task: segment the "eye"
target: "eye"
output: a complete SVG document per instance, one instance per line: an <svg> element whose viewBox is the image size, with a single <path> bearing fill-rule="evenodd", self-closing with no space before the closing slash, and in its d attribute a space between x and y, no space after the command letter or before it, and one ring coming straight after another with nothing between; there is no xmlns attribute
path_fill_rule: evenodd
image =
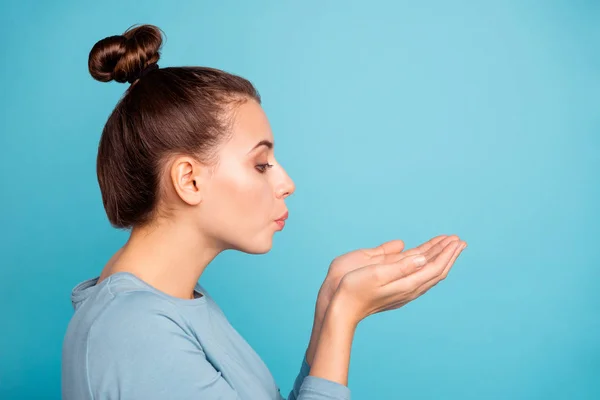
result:
<svg viewBox="0 0 600 400"><path fill-rule="evenodd" d="M256 169L261 173L265 173L267 168L269 168L273 167L273 165L268 163L264 164L260 164L256 165Z"/></svg>

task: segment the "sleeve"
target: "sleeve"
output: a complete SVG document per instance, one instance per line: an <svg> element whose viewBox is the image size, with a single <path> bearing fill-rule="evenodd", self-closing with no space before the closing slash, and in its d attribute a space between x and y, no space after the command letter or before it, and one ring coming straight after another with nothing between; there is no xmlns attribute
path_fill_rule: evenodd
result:
<svg viewBox="0 0 600 400"><path fill-rule="evenodd" d="M248 393L238 393L207 358L203 349L193 335L185 330L185 323L180 320L176 311L165 309L163 304L153 303L153 299L140 294L134 296L122 295L117 296L90 329L87 341L87 356L86 371L90 397L97 400L124 399L162 400L166 399L189 400L240 400L248 397ZM348 388L337 383L308 375L310 368L304 359L300 373L297 378L290 400L349 400Z"/></svg>
<svg viewBox="0 0 600 400"><path fill-rule="evenodd" d="M240 396L221 375L207 359L203 350L196 340L182 328L183 323L177 320L177 316L164 310L161 306L143 301L119 299L120 295L111 303L110 318L98 319L89 331L87 348L87 372L90 395L95 399L129 399L162 400L167 399L190 400L216 399L225 400L240 400Z"/></svg>
<svg viewBox="0 0 600 400"><path fill-rule="evenodd" d="M310 370L310 366L307 361L305 352L302 362L300 370L294 382L293 387L288 396L288 400L350 400L350 389L346 386L339 383L322 378L309 375Z"/></svg>
<svg viewBox="0 0 600 400"><path fill-rule="evenodd" d="M306 358L306 353L305 351L299 372L294 382L293 387L288 396L287 400L350 400L351 391L347 386L322 378L309 375L310 367ZM201 286L201 290L210 297L210 294L207 289ZM280 395L280 400L286 400Z"/></svg>

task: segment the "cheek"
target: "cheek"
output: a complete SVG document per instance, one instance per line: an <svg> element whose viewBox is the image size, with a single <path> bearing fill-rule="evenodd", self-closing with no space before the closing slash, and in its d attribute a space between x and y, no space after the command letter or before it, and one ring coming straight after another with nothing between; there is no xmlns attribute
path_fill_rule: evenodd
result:
<svg viewBox="0 0 600 400"><path fill-rule="evenodd" d="M215 207L212 207L221 220L228 220L232 225L236 225L239 228L250 223L249 229L254 225L264 224L268 218L272 217L273 207L273 194L267 178L257 172L249 171L239 171L222 176L216 184L212 193L213 197L211 200Z"/></svg>

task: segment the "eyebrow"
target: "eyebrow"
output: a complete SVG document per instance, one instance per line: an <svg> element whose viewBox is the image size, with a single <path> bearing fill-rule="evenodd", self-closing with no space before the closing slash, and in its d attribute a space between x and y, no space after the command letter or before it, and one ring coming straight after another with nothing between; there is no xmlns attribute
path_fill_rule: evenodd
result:
<svg viewBox="0 0 600 400"><path fill-rule="evenodd" d="M250 153L256 149L261 146L265 146L269 149L272 149L274 145L274 143L270 141L265 139L266 140L262 140L253 147L249 152Z"/></svg>

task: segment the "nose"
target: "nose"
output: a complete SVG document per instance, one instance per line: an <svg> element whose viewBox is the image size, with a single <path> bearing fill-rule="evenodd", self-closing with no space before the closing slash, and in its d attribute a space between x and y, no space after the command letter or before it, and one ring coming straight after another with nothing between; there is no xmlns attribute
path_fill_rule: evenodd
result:
<svg viewBox="0 0 600 400"><path fill-rule="evenodd" d="M285 170L281 167L282 175L282 179L278 186L277 185L276 194L278 198L284 199L294 193L295 189L295 185L293 181L287 174Z"/></svg>

